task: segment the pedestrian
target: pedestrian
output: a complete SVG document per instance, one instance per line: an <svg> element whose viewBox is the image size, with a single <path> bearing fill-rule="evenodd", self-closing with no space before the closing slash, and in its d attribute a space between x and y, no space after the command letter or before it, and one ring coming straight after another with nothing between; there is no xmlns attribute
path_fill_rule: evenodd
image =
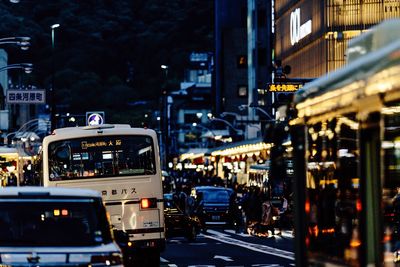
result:
<svg viewBox="0 0 400 267"><path fill-rule="evenodd" d="M251 187L251 192L246 204L246 209L247 231L249 233L254 233L254 227L256 227L259 223L261 219L262 209L262 203L260 197L260 188L256 187L252 188Z"/></svg>
<svg viewBox="0 0 400 267"><path fill-rule="evenodd" d="M8 178L8 180L7 185L10 186L17 186L17 178L15 174L13 173L12 172Z"/></svg>
<svg viewBox="0 0 400 267"><path fill-rule="evenodd" d="M201 228L203 233L206 233L207 229L206 228L206 220L204 212L204 205L203 192L198 192L196 196L196 200L194 210L194 214L196 215L200 222Z"/></svg>
<svg viewBox="0 0 400 267"><path fill-rule="evenodd" d="M230 195L229 202L229 208L228 212L229 216L229 220L231 225L234 229L236 233L239 233L242 226L242 219L241 212L239 208L239 206L237 202L237 196L236 192L234 192Z"/></svg>
<svg viewBox="0 0 400 267"><path fill-rule="evenodd" d="M271 231L273 236L274 234L274 227L273 212L273 208L274 208L270 200L266 199L262 204L262 215L259 229L257 234L260 236L268 237L269 235L269 231Z"/></svg>

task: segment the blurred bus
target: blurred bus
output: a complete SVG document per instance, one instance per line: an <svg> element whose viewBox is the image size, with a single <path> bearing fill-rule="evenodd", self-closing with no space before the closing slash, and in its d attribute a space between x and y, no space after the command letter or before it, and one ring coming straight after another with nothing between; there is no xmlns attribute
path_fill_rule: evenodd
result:
<svg viewBox="0 0 400 267"><path fill-rule="evenodd" d="M347 52L348 66L308 84L294 95L294 104L297 114L290 122L294 154L295 177L294 181L296 216L295 240L296 266L393 266L400 262L400 33L400 20L389 20L373 28L350 42Z"/></svg>

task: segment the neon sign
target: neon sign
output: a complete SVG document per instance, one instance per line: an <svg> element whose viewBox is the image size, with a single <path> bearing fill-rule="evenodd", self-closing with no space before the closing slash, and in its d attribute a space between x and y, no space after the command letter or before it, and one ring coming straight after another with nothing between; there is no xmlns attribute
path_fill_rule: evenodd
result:
<svg viewBox="0 0 400 267"><path fill-rule="evenodd" d="M312 21L310 20L301 25L300 20L300 8L296 8L291 14L290 19L290 34L291 44L294 45L297 43L312 32Z"/></svg>

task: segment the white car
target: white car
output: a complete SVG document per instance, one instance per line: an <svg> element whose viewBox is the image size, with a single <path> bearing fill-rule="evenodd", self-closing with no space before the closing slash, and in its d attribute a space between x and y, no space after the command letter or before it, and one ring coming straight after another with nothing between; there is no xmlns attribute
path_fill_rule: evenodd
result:
<svg viewBox="0 0 400 267"><path fill-rule="evenodd" d="M8 187L0 189L0 266L109 266L123 266L121 251L113 239L109 223L100 193L92 190L42 187Z"/></svg>

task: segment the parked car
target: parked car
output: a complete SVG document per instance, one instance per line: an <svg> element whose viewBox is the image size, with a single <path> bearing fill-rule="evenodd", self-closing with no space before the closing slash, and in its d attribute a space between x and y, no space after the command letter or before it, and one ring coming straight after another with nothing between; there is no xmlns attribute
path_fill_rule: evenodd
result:
<svg viewBox="0 0 400 267"><path fill-rule="evenodd" d="M200 231L200 222L197 216L191 214L187 214L178 207L173 198L173 194L164 194L164 210L165 222L166 236L167 238L181 236L186 237L190 241L194 241L199 233Z"/></svg>
<svg viewBox="0 0 400 267"><path fill-rule="evenodd" d="M232 221L233 217L230 213L230 198L234 191L229 188L209 186L199 186L192 188L191 195L197 200L200 193L202 195L203 203L203 214L204 218L201 219L207 224L228 224L232 225L234 223Z"/></svg>
<svg viewBox="0 0 400 267"><path fill-rule="evenodd" d="M123 266L121 250L113 239L109 223L100 193L90 190L41 187L8 187L0 189L0 266Z"/></svg>

